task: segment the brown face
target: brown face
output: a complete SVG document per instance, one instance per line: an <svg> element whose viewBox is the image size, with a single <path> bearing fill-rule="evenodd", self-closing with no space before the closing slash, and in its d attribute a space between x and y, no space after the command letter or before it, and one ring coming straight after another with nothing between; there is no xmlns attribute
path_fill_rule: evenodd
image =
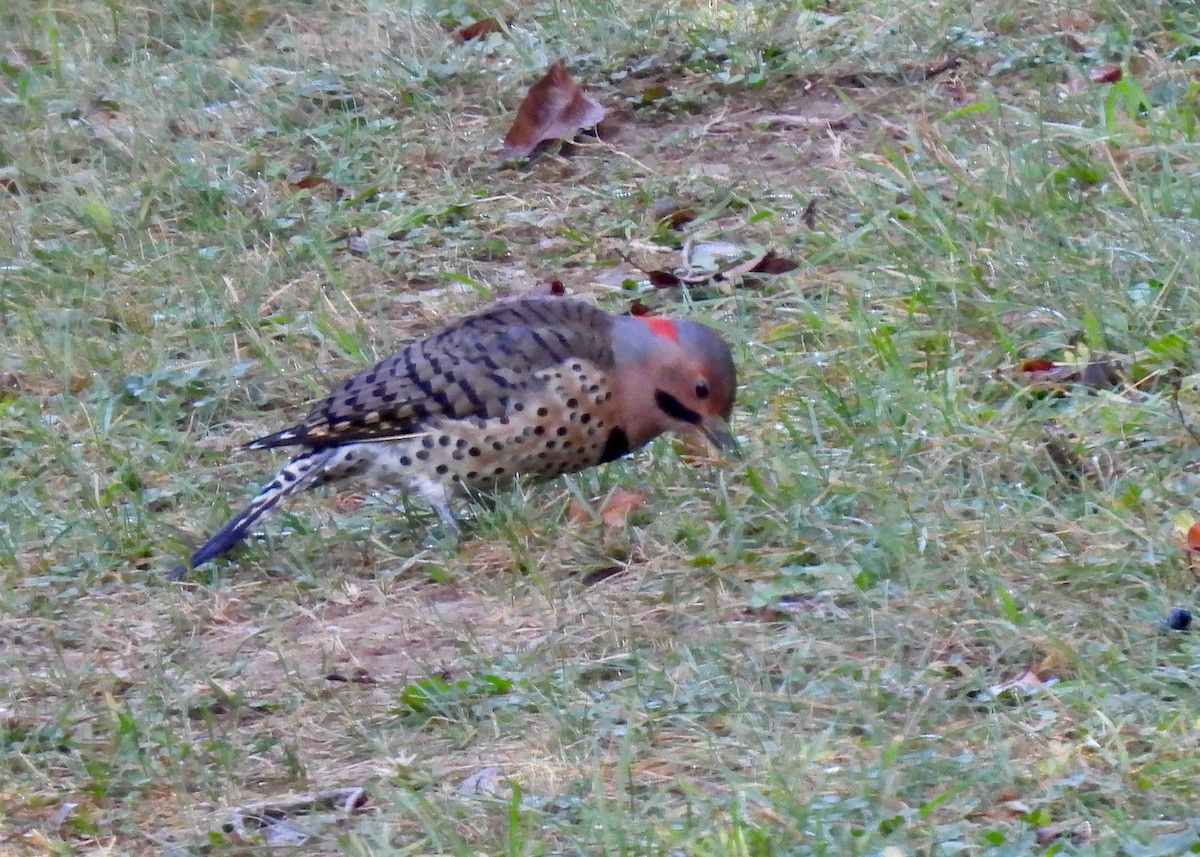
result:
<svg viewBox="0 0 1200 857"><path fill-rule="evenodd" d="M700 431L718 448L724 450L737 449L728 427L736 390L736 372L728 347L714 330L693 322L675 322L674 329L677 341L688 357L681 371L672 372L668 378L660 378L654 392L655 405L670 419Z"/></svg>
<svg viewBox="0 0 1200 857"><path fill-rule="evenodd" d="M618 317L614 323L615 374L620 378L620 420L631 449L635 449L664 432L700 432L721 449L734 449L735 445L727 423L732 410L736 388L736 373L729 347L714 330L698 323L657 317Z"/></svg>

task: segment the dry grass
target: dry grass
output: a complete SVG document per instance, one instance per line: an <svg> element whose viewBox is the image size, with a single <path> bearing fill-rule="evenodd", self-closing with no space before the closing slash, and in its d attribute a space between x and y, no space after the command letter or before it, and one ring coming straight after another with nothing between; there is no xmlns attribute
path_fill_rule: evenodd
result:
<svg viewBox="0 0 1200 857"><path fill-rule="evenodd" d="M1195 513L1195 401L1199 199L1196 192L1197 14L1188 3L818 4L535 4L475 11L513 17L509 32L461 46L451 36L470 9L186 0L130 9L85 1L60 8L22 2L0 15L0 481L0 852L230 854L307 833L302 853L733 854L1180 853L1198 843L1195 641L1160 622L1196 586L1176 530ZM733 339L745 383L735 418L746 454L741 462L698 461L663 441L631 460L551 486L516 487L473 509L462 544L447 547L428 533L429 512L395 497L311 496L292 504L241 557L180 588L160 574L267 477L272 461L233 452L237 444L286 424L337 380L445 317L549 278L620 310L645 269L669 264L686 234L777 247L802 267L779 277L639 295L657 310L706 318ZM599 140L506 169L491 156L526 85L559 56L616 117ZM321 812L241 835L221 828L232 808L293 793L362 785L369 799L359 813ZM1117 354L1122 380L1111 386L1036 382L1024 359L1084 364ZM566 514L572 499L598 497L621 485L647 494L624 528ZM670 197L701 214L680 236L654 223L653 203ZM1087 73L1109 61L1125 70L1118 84L1089 83Z"/></svg>

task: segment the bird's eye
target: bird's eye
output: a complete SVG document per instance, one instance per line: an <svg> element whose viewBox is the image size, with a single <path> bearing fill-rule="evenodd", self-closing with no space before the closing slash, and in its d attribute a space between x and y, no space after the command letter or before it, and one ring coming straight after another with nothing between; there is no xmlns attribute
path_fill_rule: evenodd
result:
<svg viewBox="0 0 1200 857"><path fill-rule="evenodd" d="M709 388L707 384L704 380L701 380L696 383L695 390L695 394L698 399L705 399L709 394Z"/></svg>

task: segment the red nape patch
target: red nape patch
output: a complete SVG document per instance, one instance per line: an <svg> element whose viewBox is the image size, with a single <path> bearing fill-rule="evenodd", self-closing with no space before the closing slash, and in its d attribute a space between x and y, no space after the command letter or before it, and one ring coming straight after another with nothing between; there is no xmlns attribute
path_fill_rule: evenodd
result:
<svg viewBox="0 0 1200 857"><path fill-rule="evenodd" d="M675 323L670 319L659 317L640 317L639 319L647 325L653 334L678 342L678 334Z"/></svg>

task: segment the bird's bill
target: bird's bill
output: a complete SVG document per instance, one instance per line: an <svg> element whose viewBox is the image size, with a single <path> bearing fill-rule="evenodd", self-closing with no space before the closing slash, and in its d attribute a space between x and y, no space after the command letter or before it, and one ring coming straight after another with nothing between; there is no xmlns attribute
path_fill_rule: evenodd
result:
<svg viewBox="0 0 1200 857"><path fill-rule="evenodd" d="M726 421L718 416L706 416L701 421L699 425L700 430L709 441L721 451L739 455L740 451L736 441Z"/></svg>

